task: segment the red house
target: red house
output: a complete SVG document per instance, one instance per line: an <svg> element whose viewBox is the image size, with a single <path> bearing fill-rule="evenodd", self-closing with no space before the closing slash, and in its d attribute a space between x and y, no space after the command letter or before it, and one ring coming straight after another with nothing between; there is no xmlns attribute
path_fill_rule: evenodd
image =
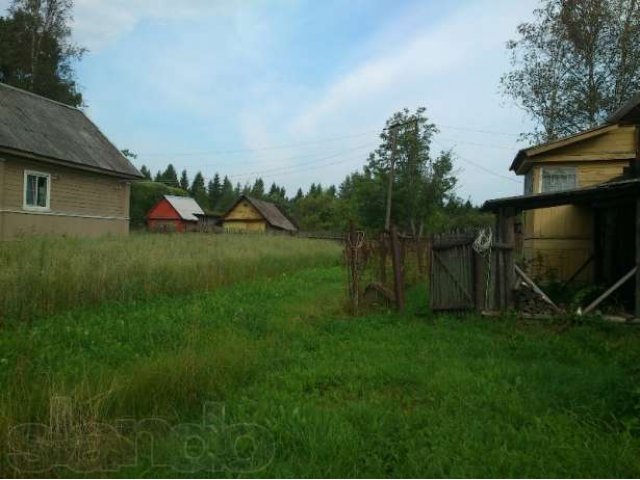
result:
<svg viewBox="0 0 640 480"><path fill-rule="evenodd" d="M199 219L197 215L205 216L203 210L193 198L187 197L168 195L164 195L164 197L150 209L146 216L146 220L147 226L150 231L163 232L178 232L197 231Z"/></svg>

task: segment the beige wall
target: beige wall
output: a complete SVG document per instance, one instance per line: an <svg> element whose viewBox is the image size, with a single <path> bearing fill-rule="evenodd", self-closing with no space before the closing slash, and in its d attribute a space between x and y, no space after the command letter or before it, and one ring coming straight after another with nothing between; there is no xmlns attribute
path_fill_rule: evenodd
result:
<svg viewBox="0 0 640 480"><path fill-rule="evenodd" d="M130 190L128 181L109 176L39 162L4 156L4 162L0 162L0 239L9 239L26 235L49 235L98 236L108 234L120 235L128 233L129 223L129 196ZM31 170L51 175L50 196L50 209L46 211L35 211L24 208L24 170Z"/></svg>
<svg viewBox="0 0 640 480"><path fill-rule="evenodd" d="M590 208L568 205L523 212L523 257L529 273L537 277L554 277L565 280L572 276L593 253L593 215ZM624 167L628 166L628 161L610 160L602 160L558 161L560 154L546 156L546 160L531 167L533 179L533 193L540 193L541 185L540 181L541 169L547 166L571 166L576 168L577 186L581 188L600 184L622 175ZM571 153L577 158L584 153L591 155L604 154L604 150L627 152L635 147L629 143L632 129L625 128L616 130L601 137L583 143L584 150L580 149L580 144L571 146ZM589 265L576 280L586 282L593 278L593 265Z"/></svg>
<svg viewBox="0 0 640 480"><path fill-rule="evenodd" d="M225 220L223 224L224 230L228 232L250 232L254 233L265 232L266 228L266 222L262 221L229 221Z"/></svg>

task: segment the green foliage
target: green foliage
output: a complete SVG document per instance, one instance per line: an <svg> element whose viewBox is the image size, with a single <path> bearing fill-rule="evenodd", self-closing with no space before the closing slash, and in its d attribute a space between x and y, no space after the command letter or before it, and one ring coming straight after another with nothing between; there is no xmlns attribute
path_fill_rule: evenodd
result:
<svg viewBox="0 0 640 480"><path fill-rule="evenodd" d="M640 4L635 0L585 0L579 1L545 0L534 11L535 20L518 25L518 38L507 43L512 56L513 70L501 78L503 92L525 110L536 123L535 130L526 135L537 141L547 141L596 126L640 90L640 52L637 47L640 42Z"/></svg>
<svg viewBox="0 0 640 480"><path fill-rule="evenodd" d="M198 204L204 209L208 209L208 199L206 187L204 178L201 172L199 170L195 176L193 182L189 191L190 196L195 199Z"/></svg>
<svg viewBox="0 0 640 480"><path fill-rule="evenodd" d="M134 228L142 228L145 224L145 217L149 210L165 195L175 195L184 196L188 193L176 187L171 187L163 183L148 181L139 181L131 184L130 207L130 225Z"/></svg>
<svg viewBox="0 0 640 480"><path fill-rule="evenodd" d="M89 441L95 456L72 450L83 442L69 442L41 452L46 465L62 452L77 472L57 467L45 474L52 477L78 476L171 477L180 476L349 478L354 477L493 477L639 477L637 454L640 445L637 353L640 331L603 324L578 325L560 334L540 323L520 324L511 320L443 317L415 318L414 310L424 310L424 285L409 292L407 313L377 312L355 320L343 317L344 272L338 267L322 267L219 287L209 293L170 298L157 297L146 303L112 304L66 312L36 323L7 326L0 338L0 476L20 475L9 464L8 427L25 422L50 422L50 400L57 395L73 399L73 426L79 424L77 440ZM155 429L153 446L157 462L152 464L149 445L141 441L134 452L132 436L119 437L86 428L93 422L112 424L117 419L163 419L171 426L181 423L202 424L204 402L216 402L220 407L216 425L257 424L269 434L260 438L273 453L257 471L175 471L170 465L193 466L184 462L185 443L193 431ZM224 457L224 447L207 436L207 444L216 460ZM126 464L114 473L103 470Z"/></svg>
<svg viewBox="0 0 640 480"><path fill-rule="evenodd" d="M276 236L250 236L191 234L162 235L145 233L126 237L91 239L74 239L36 238L2 244L0 251L0 321L14 319L33 320L35 315L45 315L77 306L112 301L134 301L164 294L173 295L211 290L231 281L266 276L306 266L326 265L336 261L340 255L340 246L335 243Z"/></svg>
<svg viewBox="0 0 640 480"><path fill-rule="evenodd" d="M82 58L85 50L71 42L71 12L73 5L72 0L13 0L6 16L0 18L0 81L8 84L72 106L83 106L83 98L77 87L73 65Z"/></svg>

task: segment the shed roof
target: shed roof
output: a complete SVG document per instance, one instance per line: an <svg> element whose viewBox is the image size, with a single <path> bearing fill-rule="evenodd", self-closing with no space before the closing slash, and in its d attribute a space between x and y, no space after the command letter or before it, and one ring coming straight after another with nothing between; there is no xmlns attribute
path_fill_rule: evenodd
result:
<svg viewBox="0 0 640 480"><path fill-rule="evenodd" d="M513 208L518 211L573 204L592 204L598 202L640 197L640 178L622 178L594 186L561 191L509 197L489 200L484 203L481 209L487 211L496 212L504 208Z"/></svg>
<svg viewBox="0 0 640 480"><path fill-rule="evenodd" d="M297 231L298 229L291 219L290 219L282 212L278 206L273 203L251 197L246 195L242 195L225 214L225 218L243 199L247 201L256 208L256 209L272 227L288 231Z"/></svg>
<svg viewBox="0 0 640 480"><path fill-rule="evenodd" d="M195 215L204 215L204 212L197 202L193 198L184 196L164 195L164 199L168 201L170 204L178 213L182 220L191 221L198 221L198 217Z"/></svg>
<svg viewBox="0 0 640 480"><path fill-rule="evenodd" d="M126 178L141 178L141 174L102 133L94 123L79 109L0 83L0 149L19 155L29 155L43 161L50 161L89 170L101 172Z"/></svg>

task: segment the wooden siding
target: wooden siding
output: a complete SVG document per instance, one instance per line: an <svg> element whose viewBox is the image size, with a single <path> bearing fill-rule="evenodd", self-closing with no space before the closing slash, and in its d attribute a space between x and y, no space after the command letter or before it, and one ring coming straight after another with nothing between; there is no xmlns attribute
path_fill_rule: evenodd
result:
<svg viewBox="0 0 640 480"><path fill-rule="evenodd" d="M5 158L5 162L0 162L3 166L3 174L1 178L0 213L2 220L1 239L8 239L24 235L53 235L94 236L106 234L124 234L128 233L129 213L129 198L130 190L128 181L113 177L55 165L12 157ZM50 195L50 210L42 212L23 209L24 181L24 170L29 170L51 174Z"/></svg>
<svg viewBox="0 0 640 480"><path fill-rule="evenodd" d="M530 273L535 276L550 274L560 279L568 279L593 253L593 215L589 208L569 205L528 211L523 212L523 257ZM613 179L623 174L623 169L629 164L627 159L635 157L635 126L622 126L610 130L600 135L536 155L526 161L527 167L521 171L531 171L533 183L533 193L541 193L541 169L549 166L558 167L571 166L576 168L577 187L582 188L600 184ZM588 267L578 279L586 282L593 278L593 267Z"/></svg>
<svg viewBox="0 0 640 480"><path fill-rule="evenodd" d="M266 221L256 220L258 221L229 221L225 220L223 224L224 230L228 232L245 232L258 233L265 232L267 228Z"/></svg>
<svg viewBox="0 0 640 480"><path fill-rule="evenodd" d="M235 232L264 232L267 228L267 223L261 213L252 205L247 201L241 201L225 216L223 224L224 231Z"/></svg>
<svg viewBox="0 0 640 480"><path fill-rule="evenodd" d="M623 126L611 130L601 135L529 157L524 162L518 173L525 173L531 167L546 163L569 162L599 162L605 160L623 160L635 158L635 126Z"/></svg>

